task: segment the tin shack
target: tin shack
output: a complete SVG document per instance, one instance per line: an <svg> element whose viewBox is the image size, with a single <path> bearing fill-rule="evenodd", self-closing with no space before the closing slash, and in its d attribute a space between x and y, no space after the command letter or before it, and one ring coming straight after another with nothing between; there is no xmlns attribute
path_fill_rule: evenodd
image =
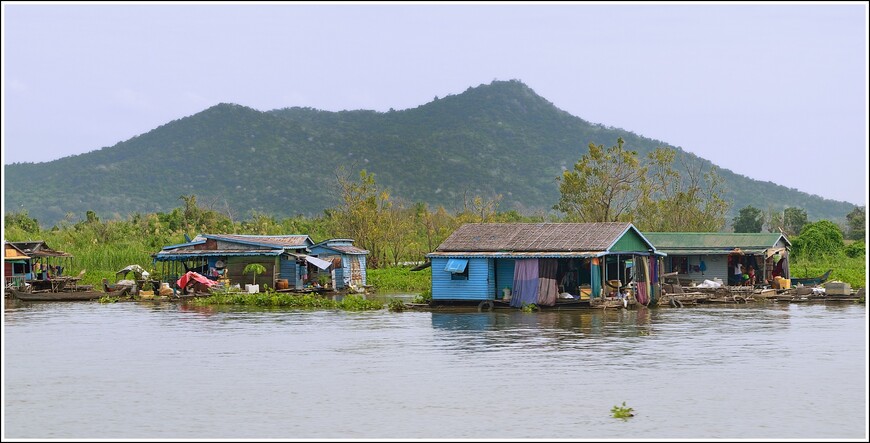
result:
<svg viewBox="0 0 870 443"><path fill-rule="evenodd" d="M642 305L654 302L660 293L659 276L661 252L630 223L479 223L465 224L452 233L435 251L427 255L431 262L433 301L481 301L510 299L510 306L519 307L532 303L542 306L553 306L557 298L569 296L580 301L611 296L628 288Z"/></svg>

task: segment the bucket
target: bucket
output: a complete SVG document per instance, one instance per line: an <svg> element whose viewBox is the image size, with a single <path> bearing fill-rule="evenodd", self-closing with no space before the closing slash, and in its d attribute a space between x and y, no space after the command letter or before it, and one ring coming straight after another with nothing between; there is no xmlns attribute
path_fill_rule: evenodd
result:
<svg viewBox="0 0 870 443"><path fill-rule="evenodd" d="M289 287L289 280L287 279L277 279L276 282L276 289L280 290L283 289L288 289Z"/></svg>

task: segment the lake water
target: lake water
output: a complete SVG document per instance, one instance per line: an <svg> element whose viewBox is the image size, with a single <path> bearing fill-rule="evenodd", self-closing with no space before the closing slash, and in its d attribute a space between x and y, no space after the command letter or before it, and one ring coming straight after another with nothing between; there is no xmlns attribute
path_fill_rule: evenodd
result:
<svg viewBox="0 0 870 443"><path fill-rule="evenodd" d="M28 303L7 300L4 318L4 439L268 439L695 439L867 439L867 315L865 305L782 304L710 305L682 308L620 309L525 313L509 310L444 309L432 312L387 312L302 311L235 307L200 307L170 303ZM611 408L624 402L636 415L626 421L611 417Z"/></svg>

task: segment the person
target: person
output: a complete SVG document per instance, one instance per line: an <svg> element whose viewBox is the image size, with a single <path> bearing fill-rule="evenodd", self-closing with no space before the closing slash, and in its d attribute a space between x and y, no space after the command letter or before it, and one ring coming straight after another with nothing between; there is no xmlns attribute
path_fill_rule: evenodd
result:
<svg viewBox="0 0 870 443"><path fill-rule="evenodd" d="M748 280L747 284L750 286L754 286L756 281L756 276L754 267L750 265L749 267L748 276Z"/></svg>
<svg viewBox="0 0 870 443"><path fill-rule="evenodd" d="M742 263L741 264L738 259L734 265L733 280L733 284L739 284L744 280L742 279L743 273L743 268Z"/></svg>

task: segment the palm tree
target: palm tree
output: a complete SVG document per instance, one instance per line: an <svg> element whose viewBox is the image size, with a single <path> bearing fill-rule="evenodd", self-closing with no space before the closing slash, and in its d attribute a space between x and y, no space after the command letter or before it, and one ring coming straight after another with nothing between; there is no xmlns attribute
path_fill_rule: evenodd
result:
<svg viewBox="0 0 870 443"><path fill-rule="evenodd" d="M256 285L256 275L262 274L266 271L265 267L260 264L256 263L251 263L244 268L243 273L246 274L253 273L253 284Z"/></svg>

